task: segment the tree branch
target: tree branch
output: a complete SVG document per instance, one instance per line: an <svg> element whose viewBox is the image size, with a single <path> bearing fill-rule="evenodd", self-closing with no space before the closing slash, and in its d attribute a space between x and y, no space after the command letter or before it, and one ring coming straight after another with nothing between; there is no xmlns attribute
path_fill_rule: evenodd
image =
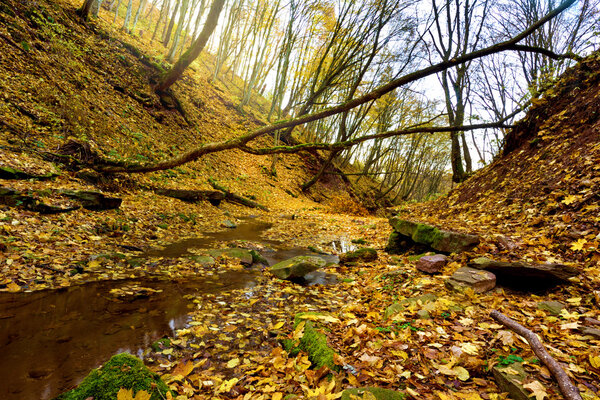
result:
<svg viewBox="0 0 600 400"><path fill-rule="evenodd" d="M262 155L280 153L295 153L300 151L327 150L331 151L344 149L369 140L385 138L396 136L416 134L417 133L436 133L447 132L466 131L479 129L500 128L512 128L514 125L505 125L503 121L492 123L469 125L454 127L418 127L400 130L392 130L377 134L367 135L346 141L333 143L305 143L293 146L276 146L268 148L261 148L259 149L251 148L245 145L240 146L239 149L245 152L256 155Z"/></svg>
<svg viewBox="0 0 600 400"><path fill-rule="evenodd" d="M556 53L551 50L539 47L527 45L523 45L515 44L510 50L538 53L539 53L548 57L556 60L571 59L579 62L584 58L572 52L563 53L565 54L560 54Z"/></svg>
<svg viewBox="0 0 600 400"><path fill-rule="evenodd" d="M527 340L536 355L546 366L554 376L559 385L561 392L567 400L582 400L579 390L573 385L568 376L557 361L549 355L536 334L530 330L519 324L515 321L495 310L489 314L494 319L523 337Z"/></svg>

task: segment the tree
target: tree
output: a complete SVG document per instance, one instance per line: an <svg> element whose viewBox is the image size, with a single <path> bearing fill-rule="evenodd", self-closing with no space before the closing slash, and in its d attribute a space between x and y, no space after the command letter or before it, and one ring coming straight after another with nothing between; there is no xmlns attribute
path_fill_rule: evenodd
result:
<svg viewBox="0 0 600 400"><path fill-rule="evenodd" d="M278 146L270 148L253 148L248 145L255 139L282 129L290 128L339 114L375 100L396 89L420 79L492 54L513 50L518 43L573 4L576 0L564 0L558 7L530 26L510 39L491 45L398 77L368 92L343 103L326 108L310 114L306 114L287 121L281 121L261 127L235 138L219 142L205 143L179 156L162 161L149 163L127 163L120 165L99 165L94 168L107 172L148 172L172 168L195 160L207 154L232 149L238 149L253 154L291 153L313 149L333 150L355 146L363 142L380 138L428 132L461 131L505 126L504 121L497 121L493 123L451 127L415 127L411 129L394 130L378 134L366 135L343 142L331 143L303 143L292 146ZM169 73L170 79L163 80L163 90L170 86L183 72L186 66L198 56L213 29L223 5L223 0L216 0L213 4L203 31L193 45L182 57Z"/></svg>
<svg viewBox="0 0 600 400"><path fill-rule="evenodd" d="M199 56L205 45L215 28L218 22L219 16L223 7L225 0L214 0L201 33L191 45L189 49L185 52L173 66L162 78L155 89L158 92L162 92L166 90L178 79L179 79L187 67Z"/></svg>
<svg viewBox="0 0 600 400"><path fill-rule="evenodd" d="M92 6L96 0L85 0L82 6L77 11L80 17L86 22L89 18L89 14L92 7Z"/></svg>

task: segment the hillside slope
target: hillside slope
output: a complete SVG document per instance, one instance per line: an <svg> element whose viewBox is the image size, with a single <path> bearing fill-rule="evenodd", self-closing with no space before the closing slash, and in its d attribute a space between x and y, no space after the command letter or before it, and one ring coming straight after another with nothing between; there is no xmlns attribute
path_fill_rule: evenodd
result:
<svg viewBox="0 0 600 400"><path fill-rule="evenodd" d="M557 260L574 263L581 268L597 267L600 260L599 246L600 242L600 108L600 53L596 52L563 75L558 82L539 99L534 99L534 106L507 136L505 154L455 189L447 197L415 207L422 217L444 225L467 228L487 236L487 251L505 259L524 258L542 262ZM503 235L515 242L516 248L504 249L495 235Z"/></svg>

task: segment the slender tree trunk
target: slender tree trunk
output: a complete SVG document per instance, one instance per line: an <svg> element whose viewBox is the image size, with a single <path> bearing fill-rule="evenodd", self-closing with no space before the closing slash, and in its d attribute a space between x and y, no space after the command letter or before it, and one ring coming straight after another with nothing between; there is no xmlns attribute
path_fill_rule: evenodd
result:
<svg viewBox="0 0 600 400"><path fill-rule="evenodd" d="M132 12L133 0L129 0L127 9L126 14L123 25L121 29L129 33L129 29L128 27Z"/></svg>
<svg viewBox="0 0 600 400"><path fill-rule="evenodd" d="M117 3L115 10L114 18L113 20L113 24L115 24L117 19L120 6L121 2L121 0L118 0Z"/></svg>
<svg viewBox="0 0 600 400"><path fill-rule="evenodd" d="M139 17L143 8L145 4L146 0L140 0L140 3L136 12L134 19L133 25L131 29L131 32L134 33L135 28L137 24Z"/></svg>
<svg viewBox="0 0 600 400"><path fill-rule="evenodd" d="M180 10L179 19L170 52L167 58L171 62L173 62L175 58L177 48L179 44L181 37L181 33L184 27L185 23L185 19L187 15L189 0L182 0Z"/></svg>
<svg viewBox="0 0 600 400"><path fill-rule="evenodd" d="M213 2L202 31L197 39L192 44L190 48L184 53L173 67L164 76L156 87L156 92L162 92L169 88L176 80L180 78L186 68L198 57L205 46L209 38L217 25L221 11L223 7L225 0L214 0Z"/></svg>
<svg viewBox="0 0 600 400"><path fill-rule="evenodd" d="M152 35L151 41L154 41L160 24L162 21L165 15L165 8L168 2L167 0L163 0L163 1L160 12L159 17Z"/></svg>
<svg viewBox="0 0 600 400"><path fill-rule="evenodd" d="M85 1L81 8L77 11L79 15L84 21L88 21L89 19L90 9L91 11L92 6L96 0L85 0Z"/></svg>
<svg viewBox="0 0 600 400"><path fill-rule="evenodd" d="M167 30L163 38L162 43L165 47L167 46L170 40L175 21L176 16L178 11L181 0L177 0L172 14L169 22Z"/></svg>

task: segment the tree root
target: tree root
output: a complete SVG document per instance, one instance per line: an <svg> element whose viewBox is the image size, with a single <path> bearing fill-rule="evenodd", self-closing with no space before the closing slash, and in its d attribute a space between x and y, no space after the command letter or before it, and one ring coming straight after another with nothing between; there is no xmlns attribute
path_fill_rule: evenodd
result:
<svg viewBox="0 0 600 400"><path fill-rule="evenodd" d="M543 362L555 378L558 383L561 392L566 399L571 400L583 400L578 389L573 384L566 373L555 359L550 356L537 336L534 332L528 329L494 309L489 315L494 319L523 337L527 340L536 356Z"/></svg>

